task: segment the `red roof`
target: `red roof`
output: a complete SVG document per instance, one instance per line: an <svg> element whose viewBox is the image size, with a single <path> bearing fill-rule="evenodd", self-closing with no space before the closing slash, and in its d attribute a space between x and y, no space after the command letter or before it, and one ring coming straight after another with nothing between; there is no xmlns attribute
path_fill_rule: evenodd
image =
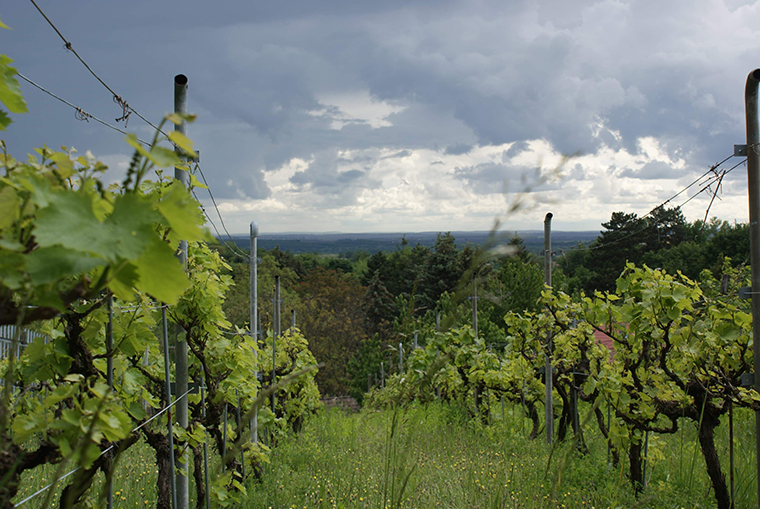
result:
<svg viewBox="0 0 760 509"><path fill-rule="evenodd" d="M596 330L594 332L594 336L597 343L601 344L607 348L610 352L610 360L614 354L614 344L612 338L603 332Z"/></svg>

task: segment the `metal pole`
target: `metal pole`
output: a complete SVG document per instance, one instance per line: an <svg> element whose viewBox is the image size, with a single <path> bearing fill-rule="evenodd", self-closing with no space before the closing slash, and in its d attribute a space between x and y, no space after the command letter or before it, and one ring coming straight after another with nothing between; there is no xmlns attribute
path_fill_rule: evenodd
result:
<svg viewBox="0 0 760 509"><path fill-rule="evenodd" d="M572 377L573 383L572 387L573 407L573 420L574 434L577 436L579 433L580 424L579 426L578 398L578 391L576 381L576 376L575 367L573 367Z"/></svg>
<svg viewBox="0 0 760 509"><path fill-rule="evenodd" d="M607 431L608 435L607 446L607 460L608 466L610 463L611 443L609 438L611 422L611 408L608 402L607 409Z"/></svg>
<svg viewBox="0 0 760 509"><path fill-rule="evenodd" d="M473 290L472 297L472 321L474 334L477 339L478 336L478 329L477 306L477 283L474 275L473 277L472 290Z"/></svg>
<svg viewBox="0 0 760 509"><path fill-rule="evenodd" d="M276 341L279 335L280 323L280 318L279 314L280 310L280 277L278 274L275 278L275 292L274 315L272 350L272 387L275 383L276 361ZM271 408L274 415L275 409L276 398L274 390L271 395Z"/></svg>
<svg viewBox="0 0 760 509"><path fill-rule="evenodd" d="M176 390L178 394L185 394L188 389L188 361L187 344L183 339L175 344L175 364ZM176 472L177 498L177 509L188 509L189 503L189 465L187 459L183 453L180 457L180 466ZM177 74L174 79L174 113L186 114L188 77L182 74ZM179 426L186 430L188 426L188 399L183 397L177 404L177 418ZM186 188L189 176L185 170L175 167L175 178ZM181 240L178 255L184 267L187 263L187 240ZM186 134L186 125L184 121L175 126L175 130L184 135Z"/></svg>
<svg viewBox="0 0 760 509"><path fill-rule="evenodd" d="M436 396L437 400L440 400L441 396L441 390L440 383L438 377L436 377ZM436 359L440 359L440 350L437 349L436 354ZM437 315L440 316L440 313Z"/></svg>
<svg viewBox="0 0 760 509"><path fill-rule="evenodd" d="M522 427L522 434L524 437L525 425L525 417L526 413L525 400L525 382L523 379L522 384L521 398L522 412L522 417L521 421Z"/></svg>
<svg viewBox="0 0 760 509"><path fill-rule="evenodd" d="M281 305L282 304L281 297L281 280L279 275L275 277L276 289L276 309L277 319L276 324L277 336L279 339L282 335L282 328Z"/></svg>
<svg viewBox="0 0 760 509"><path fill-rule="evenodd" d="M170 455L170 463L171 471L170 480L172 496L172 508L177 509L177 491L176 487L174 453L173 430L172 410L170 409L171 402L170 359L168 337L168 323L166 310L166 306L162 306L162 324L165 373L165 389L168 423L168 435Z"/></svg>
<svg viewBox="0 0 760 509"><path fill-rule="evenodd" d="M504 423L505 419L505 412L504 401L503 392L500 391L501 409L502 410L501 415L502 424ZM501 373L502 367L502 360L499 356L498 361L499 359L499 370Z"/></svg>
<svg viewBox="0 0 760 509"><path fill-rule="evenodd" d="M733 406L732 401L727 402L729 406L728 410L729 414L729 449L730 471L730 487L731 501L730 508L734 509L735 505L734 488L734 436Z"/></svg>
<svg viewBox="0 0 760 509"><path fill-rule="evenodd" d="M222 469L224 472L226 464L227 438L227 432L228 410L228 403L225 404L223 415L223 433L222 456Z"/></svg>
<svg viewBox="0 0 760 509"><path fill-rule="evenodd" d="M295 331L296 325L296 311L297 310L293 309L291 311L291 330L294 331Z"/></svg>
<svg viewBox="0 0 760 509"><path fill-rule="evenodd" d="M243 430L241 416L240 400L238 388L236 391L237 404L236 411L236 423L238 430L237 436L242 436ZM245 479L245 463L244 452L245 451L241 450L241 455L242 475Z"/></svg>
<svg viewBox="0 0 760 509"><path fill-rule="evenodd" d="M204 465L205 491L205 495L206 509L210 509L209 477L208 460L208 441L209 437L208 433L205 429L204 432L205 440L203 445ZM201 376L201 385L200 390L201 392L202 414L204 418L206 417L205 388L205 378Z"/></svg>
<svg viewBox="0 0 760 509"><path fill-rule="evenodd" d="M403 347L402 343L399 343L399 373L403 373Z"/></svg>
<svg viewBox="0 0 760 509"><path fill-rule="evenodd" d="M113 295L109 295L107 306L108 310L107 339L107 382L110 390L113 390ZM112 477L113 473L113 464L111 464L108 486L107 499L107 508L112 509L113 505L113 481Z"/></svg>
<svg viewBox="0 0 760 509"><path fill-rule="evenodd" d="M436 316L435 327L436 331L440 331L441 312L439 311L437 311Z"/></svg>
<svg viewBox="0 0 760 509"><path fill-rule="evenodd" d="M760 69L756 69L748 74L745 90L746 127L747 139L747 165L749 204L751 275L753 292L760 292L760 145L760 129L758 125L758 86L760 82ZM760 393L760 298L752 298L753 334L753 350L754 386L756 391ZM756 471L758 504L760 507L760 412L755 411Z"/></svg>
<svg viewBox="0 0 760 509"><path fill-rule="evenodd" d="M187 109L187 97L188 79L184 74L179 74L174 77L174 112L180 114L185 114ZM186 188L189 180L187 170L175 167L174 174L175 179L179 181ZM184 266L187 260L187 241L183 239L180 243L178 255ZM174 130L186 136L187 132L187 126L185 120L176 125Z"/></svg>
<svg viewBox="0 0 760 509"><path fill-rule="evenodd" d="M249 334L253 337L258 349L258 315L257 308L258 304L257 285L257 267L258 263L257 254L257 239L259 231L257 223L253 220L250 224L250 250L249 254L250 272L250 308L249 312L250 326ZM251 436L251 442L258 443L258 408L254 408L250 422ZM257 359L258 353L254 348L254 359ZM258 374L258 363L256 362L255 366Z"/></svg>
<svg viewBox="0 0 760 509"><path fill-rule="evenodd" d="M648 451L649 431L646 431L645 434L644 455L643 466L643 488L647 488L647 467Z"/></svg>
<svg viewBox="0 0 760 509"><path fill-rule="evenodd" d="M553 384L553 377L551 359L552 343L551 332L547 330L547 350L545 354L545 417L546 441L548 445L552 445L553 441L554 426L553 417L553 398L552 394ZM551 225L552 213L547 213L545 217L544 226L544 240L545 262L544 266L545 278L545 284L551 287Z"/></svg>

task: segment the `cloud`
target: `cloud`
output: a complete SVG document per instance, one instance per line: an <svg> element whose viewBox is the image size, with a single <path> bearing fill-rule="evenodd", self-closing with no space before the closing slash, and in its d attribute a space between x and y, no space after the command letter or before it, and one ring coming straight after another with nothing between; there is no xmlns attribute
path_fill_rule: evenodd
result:
<svg viewBox="0 0 760 509"><path fill-rule="evenodd" d="M473 145L462 143L447 146L444 152L447 155L461 155L466 154L473 149Z"/></svg>
<svg viewBox="0 0 760 509"><path fill-rule="evenodd" d="M502 164L490 162L463 168L457 168L455 171L455 178L462 180L477 194L487 194L504 193L506 181L512 173L508 167Z"/></svg>
<svg viewBox="0 0 760 509"><path fill-rule="evenodd" d="M375 189L380 186L380 182L370 176L369 168L363 164L362 157L351 157L351 154L347 154L336 151L324 151L317 154L305 169L297 171L290 177L289 181L294 187L294 191L301 193L308 192L323 197L322 204L328 208L335 208L355 204L360 193L367 189Z"/></svg>
<svg viewBox="0 0 760 509"><path fill-rule="evenodd" d="M679 170L675 169L669 164L662 161L652 161L645 164L640 169L627 169L620 173L620 176L642 179L676 179L684 175L683 169Z"/></svg>
<svg viewBox="0 0 760 509"><path fill-rule="evenodd" d="M207 4L198 0L159 3L149 10L117 10L113 5L86 0L87 8L75 11L53 3L46 9L92 66L141 113L155 122L171 108L171 79L179 71L190 76L189 108L200 116L188 131L202 152L202 165L217 198L236 207L230 214L289 209L292 215L334 229L366 219L367 228L404 221L413 210L422 225L485 216L487 207L503 207L502 182L518 181L524 170L556 160L560 154L582 153L564 170L567 208L562 216L592 223L609 218L610 207L641 210L674 193L744 140L743 90L747 64L760 50L755 28L760 22L760 3L740 0L661 3L603 0L516 2L484 0L475 4L423 1L356 2L345 0ZM15 29L0 34L3 48L30 77L56 76L55 82L46 82L54 91L106 120L119 116L110 94L62 51L54 35L34 11L14 4L2 18ZM31 113L19 117L3 136L17 155L43 142L87 149L118 162L130 156L120 136L74 119L70 109L26 87ZM738 171L726 177L724 192L743 193ZM714 205L734 218L744 213L736 200ZM132 117L128 129L150 137L151 129ZM556 185L541 189L542 199L557 192ZM85 23L88 31L70 30Z"/></svg>

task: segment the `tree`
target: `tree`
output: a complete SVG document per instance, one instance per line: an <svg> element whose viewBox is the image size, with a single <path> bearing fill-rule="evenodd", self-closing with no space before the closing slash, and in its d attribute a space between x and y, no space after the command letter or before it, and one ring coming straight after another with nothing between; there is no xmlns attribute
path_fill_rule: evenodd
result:
<svg viewBox="0 0 760 509"><path fill-rule="evenodd" d="M393 297L380 279L379 271L375 271L374 276L370 282L362 299L362 304L366 318L366 327L368 335L378 334L385 335L390 324L396 314L396 308Z"/></svg>
<svg viewBox="0 0 760 509"><path fill-rule="evenodd" d="M429 309L434 309L437 301L444 292L451 292L456 289L464 271L460 262L454 236L450 233L438 234L433 250L427 258L420 280L419 291L419 305Z"/></svg>
<svg viewBox="0 0 760 509"><path fill-rule="evenodd" d="M322 395L346 395L349 391L349 377L346 365L359 349L359 345L366 339L364 314L362 308L362 301L365 291L357 281L349 276L320 268L317 268L307 274L303 280L298 284L297 291L302 302L299 314L300 329L309 340L311 350L320 366L316 381Z"/></svg>

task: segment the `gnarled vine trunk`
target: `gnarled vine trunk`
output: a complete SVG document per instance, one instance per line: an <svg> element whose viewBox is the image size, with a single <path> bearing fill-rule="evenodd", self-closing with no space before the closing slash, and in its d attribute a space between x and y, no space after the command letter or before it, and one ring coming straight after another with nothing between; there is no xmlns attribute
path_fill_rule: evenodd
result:
<svg viewBox="0 0 760 509"><path fill-rule="evenodd" d="M699 441L701 450L706 463L707 472L710 478L715 495L718 509L730 509L731 504L730 497L726 483L725 477L721 469L720 462L715 446L714 439L714 431L720 422L717 417L710 415L704 415L699 432Z"/></svg>
<svg viewBox="0 0 760 509"><path fill-rule="evenodd" d="M637 495L641 493L643 489L643 469L641 455L641 443L632 441L629 447L628 453L630 466L629 473L630 480L635 492Z"/></svg>
<svg viewBox="0 0 760 509"><path fill-rule="evenodd" d="M169 450L169 441L167 435L157 432L150 431L146 428L141 428L146 437L148 444L154 449L156 457L156 464L158 471L156 487L157 489L157 498L156 509L171 509L171 479L172 473L169 454L174 452Z"/></svg>

